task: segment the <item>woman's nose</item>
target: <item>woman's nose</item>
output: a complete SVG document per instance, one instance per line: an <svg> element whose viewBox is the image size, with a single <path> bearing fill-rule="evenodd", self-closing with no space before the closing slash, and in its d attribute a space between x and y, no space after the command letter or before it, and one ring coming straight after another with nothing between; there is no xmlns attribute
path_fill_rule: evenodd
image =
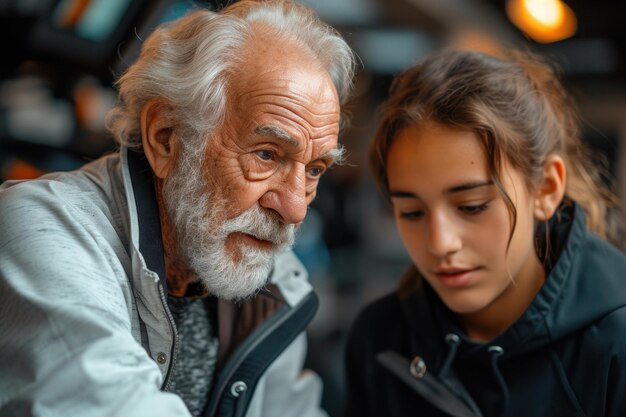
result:
<svg viewBox="0 0 626 417"><path fill-rule="evenodd" d="M462 240L455 224L445 214L439 213L435 213L430 216L429 223L429 227L428 246L431 253L438 257L444 257L456 252L462 248Z"/></svg>

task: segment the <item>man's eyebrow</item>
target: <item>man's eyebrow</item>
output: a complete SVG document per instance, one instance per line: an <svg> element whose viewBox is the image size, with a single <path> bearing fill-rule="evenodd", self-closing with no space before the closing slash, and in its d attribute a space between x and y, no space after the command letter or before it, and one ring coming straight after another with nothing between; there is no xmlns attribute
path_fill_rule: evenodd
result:
<svg viewBox="0 0 626 417"><path fill-rule="evenodd" d="M254 133L258 135L274 137L294 147L299 145L299 142L283 129L277 126L271 125L261 125L255 128ZM333 164L340 164L344 162L345 152L345 148L341 145L336 148L330 150L319 156L316 160L329 160L329 166Z"/></svg>
<svg viewBox="0 0 626 417"><path fill-rule="evenodd" d="M298 146L298 141L282 128L272 125L260 125L255 128L254 133L258 135L265 136L271 136L285 142L290 145L294 146Z"/></svg>
<svg viewBox="0 0 626 417"><path fill-rule="evenodd" d="M494 184L492 180L481 180L477 181L472 181L457 185L449 188L444 191L444 194L452 194L492 185ZM390 190L389 193L390 197L395 198L419 198L419 195L412 192L403 191L399 190Z"/></svg>
<svg viewBox="0 0 626 417"><path fill-rule="evenodd" d="M345 148L340 145L336 148L331 149L324 153L317 158L319 160L325 160L329 161L328 166L335 164L340 165L344 163L345 153Z"/></svg>

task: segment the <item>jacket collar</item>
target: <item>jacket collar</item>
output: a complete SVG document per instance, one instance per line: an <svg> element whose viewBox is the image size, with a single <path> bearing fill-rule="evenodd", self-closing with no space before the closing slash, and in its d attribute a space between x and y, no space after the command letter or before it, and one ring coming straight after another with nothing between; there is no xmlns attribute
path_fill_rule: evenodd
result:
<svg viewBox="0 0 626 417"><path fill-rule="evenodd" d="M159 214L152 170L143 152L130 149L123 146L120 152L123 169L123 177L127 196L131 229L131 241L133 245L143 258L146 268L157 274L164 289L167 289L164 262L164 254Z"/></svg>

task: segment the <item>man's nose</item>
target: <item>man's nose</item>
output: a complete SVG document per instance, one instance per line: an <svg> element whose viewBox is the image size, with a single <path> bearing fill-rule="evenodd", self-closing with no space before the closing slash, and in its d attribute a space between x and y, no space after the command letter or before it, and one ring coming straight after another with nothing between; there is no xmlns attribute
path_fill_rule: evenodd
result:
<svg viewBox="0 0 626 417"><path fill-rule="evenodd" d="M284 223L289 224L298 224L304 220L307 211L306 188L306 179L304 167L294 166L289 173L282 178L276 179L266 193L260 198L259 203L262 207L276 211L280 216Z"/></svg>
<svg viewBox="0 0 626 417"><path fill-rule="evenodd" d="M437 257L444 257L452 254L458 251L462 248L462 239L457 229L457 225L443 213L431 213L429 220L429 229L428 244L430 252Z"/></svg>

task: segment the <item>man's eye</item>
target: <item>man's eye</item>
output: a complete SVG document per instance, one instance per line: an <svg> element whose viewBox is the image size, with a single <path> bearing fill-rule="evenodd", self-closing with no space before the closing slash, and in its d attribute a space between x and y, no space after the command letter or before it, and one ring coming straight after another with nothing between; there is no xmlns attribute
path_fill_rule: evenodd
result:
<svg viewBox="0 0 626 417"><path fill-rule="evenodd" d="M268 161L273 159L275 153L269 150L259 150L261 151L256 151L256 155L263 160L264 160Z"/></svg>
<svg viewBox="0 0 626 417"><path fill-rule="evenodd" d="M317 167L313 167L308 170L309 175L312 177L318 177L322 175L325 169Z"/></svg>

